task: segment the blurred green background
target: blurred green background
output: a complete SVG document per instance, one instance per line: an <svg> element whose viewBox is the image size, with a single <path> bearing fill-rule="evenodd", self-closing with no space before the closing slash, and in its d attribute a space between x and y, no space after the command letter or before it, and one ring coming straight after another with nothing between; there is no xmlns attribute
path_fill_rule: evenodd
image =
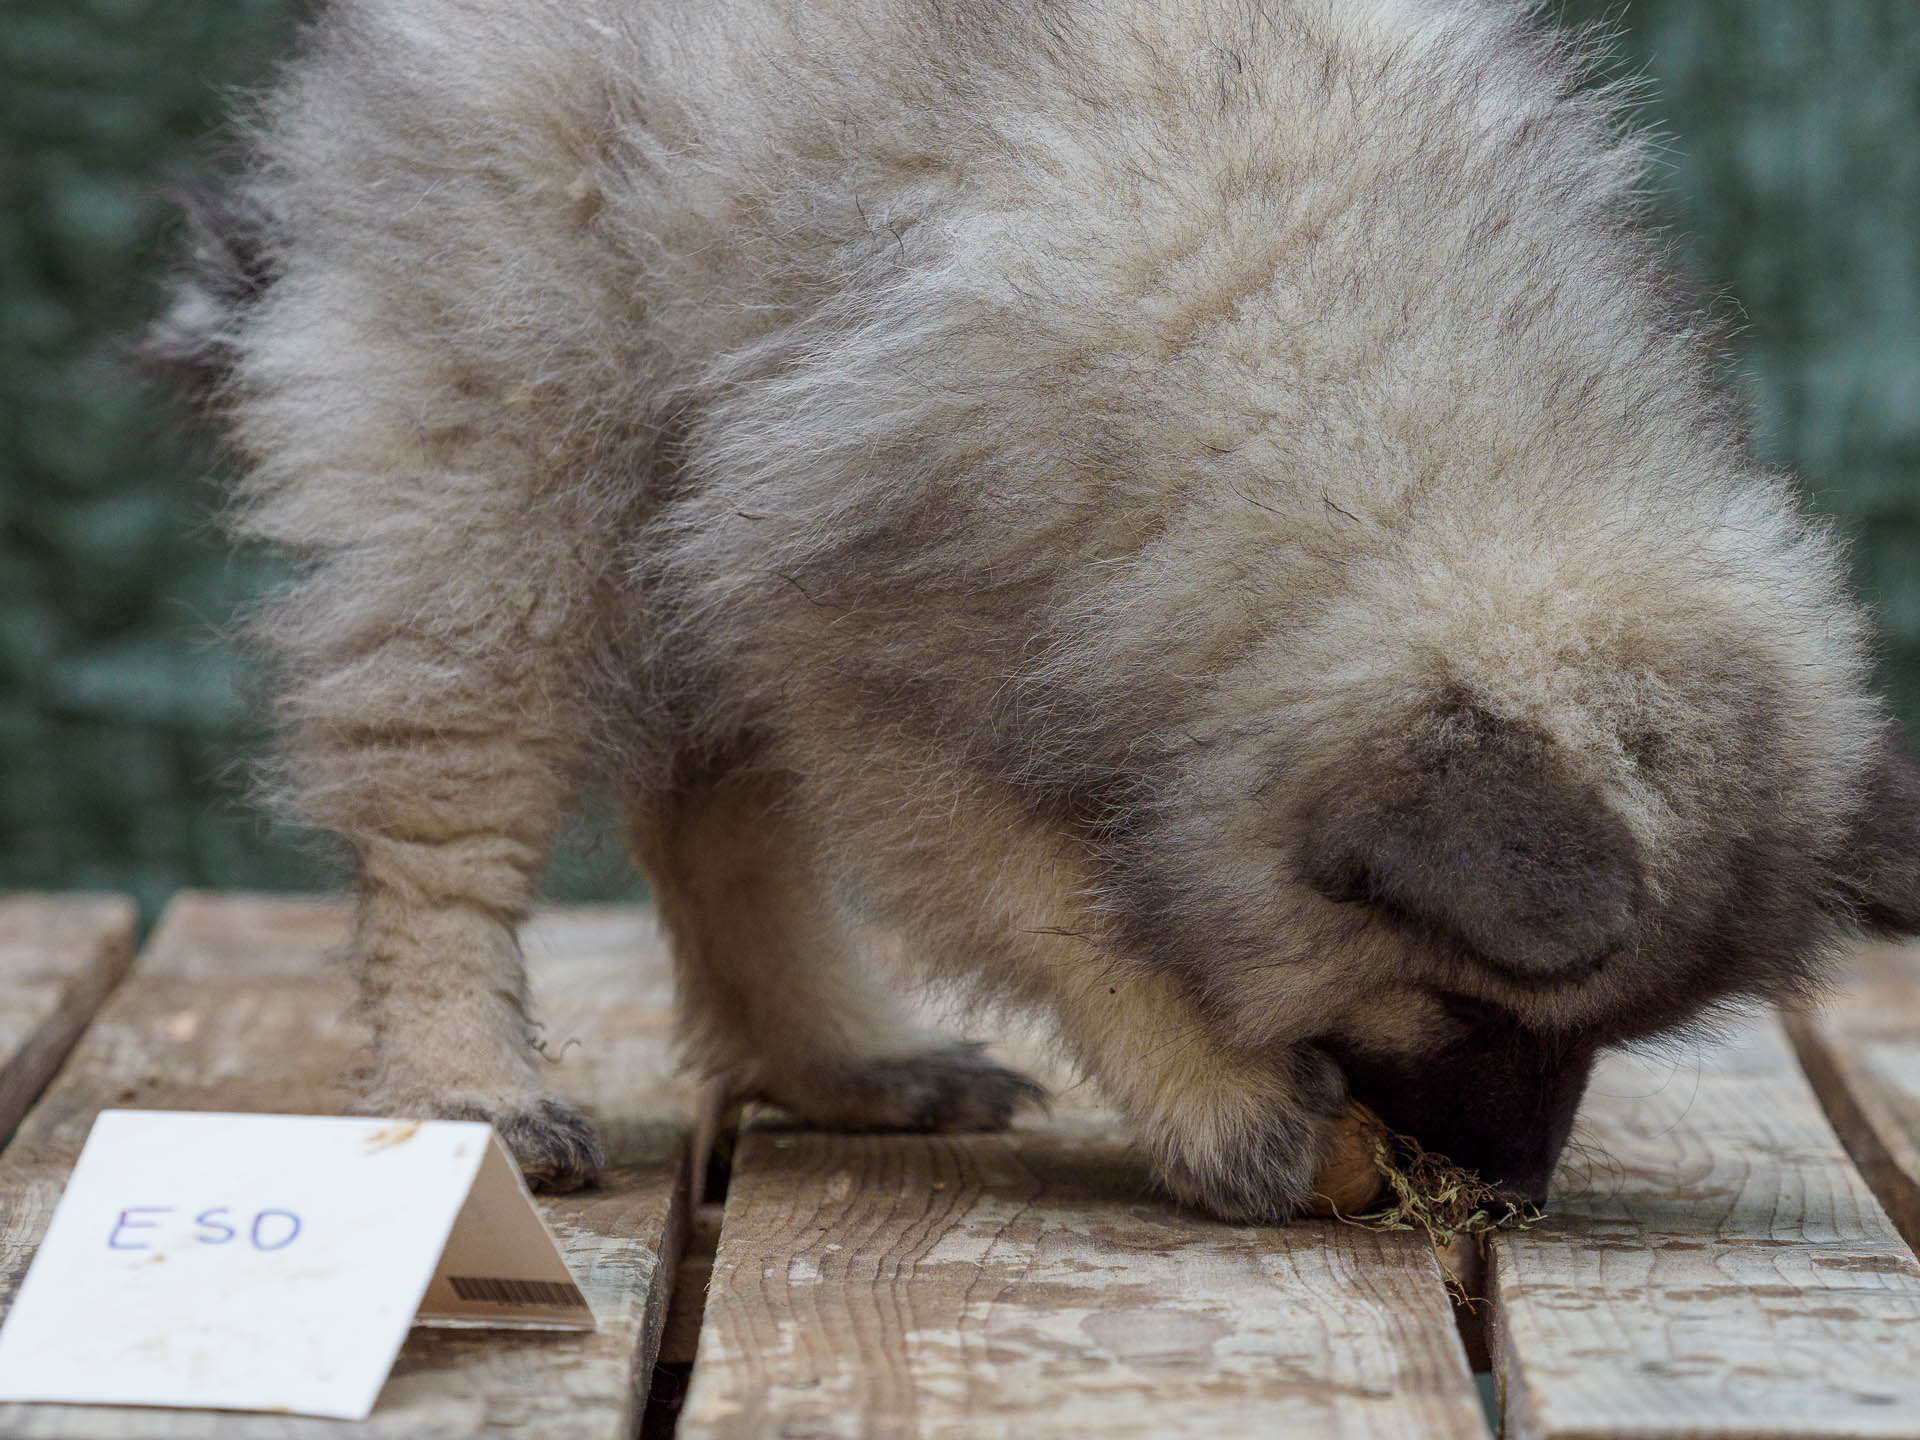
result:
<svg viewBox="0 0 1920 1440"><path fill-rule="evenodd" d="M180 886L311 888L337 883L342 871L322 847L269 827L244 806L240 769L260 742L242 663L225 637L238 610L274 576L270 556L229 554L209 522L217 494L209 449L167 426L165 398L120 376L118 354L159 300L156 260L168 215L158 187L192 170L232 88L259 85L286 44L297 6L285 0L0 0L0 874L0 888L110 887L136 893L146 914ZM1886 681L1911 730L1920 735L1920 22L1912 0L1631 0L1631 4L1568 4L1571 18L1612 17L1624 27L1624 64L1655 82L1647 113L1671 136L1664 201L1694 271L1742 307L1737 376L1751 398L1764 452L1801 473L1815 502L1854 536L1858 580L1883 621ZM550 889L572 897L634 893L617 848L588 820L557 868Z"/></svg>

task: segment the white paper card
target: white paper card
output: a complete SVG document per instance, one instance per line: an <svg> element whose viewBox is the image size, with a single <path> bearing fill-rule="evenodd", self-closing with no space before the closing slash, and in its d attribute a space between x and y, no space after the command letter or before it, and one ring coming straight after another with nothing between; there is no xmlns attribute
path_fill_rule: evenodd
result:
<svg viewBox="0 0 1920 1440"><path fill-rule="evenodd" d="M411 1324L593 1329L593 1318L507 1152L482 1123L108 1110L96 1122L0 1335L0 1399L281 1411L353 1419L368 1415Z"/></svg>

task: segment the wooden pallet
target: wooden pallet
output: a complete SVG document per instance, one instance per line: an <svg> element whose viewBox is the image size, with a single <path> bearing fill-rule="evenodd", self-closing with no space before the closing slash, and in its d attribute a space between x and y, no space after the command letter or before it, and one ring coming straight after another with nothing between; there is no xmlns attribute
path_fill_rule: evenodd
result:
<svg viewBox="0 0 1920 1440"><path fill-rule="evenodd" d="M1434 1254L1420 1239L1318 1222L1275 1228L1228 1227L1177 1211L1158 1196L1112 1120L1081 1090L1004 1136L855 1136L807 1133L757 1113L733 1130L672 1067L666 958L645 909L588 906L543 915L525 940L539 1006L555 1049L554 1085L596 1115L616 1165L603 1189L541 1202L602 1322L593 1336L416 1332L370 1420L358 1426L280 1416L0 1405L0 1436L392 1436L728 1436L1486 1436L1471 1360L1485 1338L1512 1437L1920 1437L1920 1068L1920 951L1861 946L1857 985L1821 1018L1747 1024L1718 1049L1609 1060L1596 1078L1547 1222L1494 1241L1476 1312L1459 1325ZM0 1158L0 1299L12 1296L95 1112L106 1105L326 1112L343 1107L364 1036L347 1014L347 980L326 958L344 933L344 910L331 904L186 895L176 900L123 980L132 913L121 901L22 898L0 903L0 1107L9 1127L40 1093Z"/></svg>

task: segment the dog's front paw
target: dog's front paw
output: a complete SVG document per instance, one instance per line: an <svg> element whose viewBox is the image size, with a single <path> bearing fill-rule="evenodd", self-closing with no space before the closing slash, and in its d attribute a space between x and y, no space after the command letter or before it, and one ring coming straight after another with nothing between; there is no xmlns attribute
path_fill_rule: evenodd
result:
<svg viewBox="0 0 1920 1440"><path fill-rule="evenodd" d="M1045 1105L1045 1091L1031 1079L988 1058L977 1043L954 1043L917 1053L869 1061L860 1065L797 1077L778 1087L765 1086L767 1096L820 1128L860 1131L989 1131L1005 1129L1021 1107Z"/></svg>
<svg viewBox="0 0 1920 1440"><path fill-rule="evenodd" d="M1323 1142L1318 1134L1304 1138L1290 1126L1237 1136L1230 1144L1166 1144L1149 1147L1162 1182L1179 1202L1210 1213L1221 1220L1239 1224L1279 1224L1305 1213L1311 1205Z"/></svg>
<svg viewBox="0 0 1920 1440"><path fill-rule="evenodd" d="M605 1149L587 1120L570 1103L548 1095L526 1108L489 1116L498 1134L519 1163L531 1187L551 1193L567 1192L595 1182L608 1165Z"/></svg>
<svg viewBox="0 0 1920 1440"><path fill-rule="evenodd" d="M1005 1129L1020 1108L1045 1104L1045 1091L1028 1077L988 1059L977 1043L962 1043L943 1049L877 1063L862 1078L876 1107L868 1128L926 1131L991 1131Z"/></svg>
<svg viewBox="0 0 1920 1440"><path fill-rule="evenodd" d="M608 1163L604 1148L588 1122L572 1104L539 1090L499 1097L466 1092L436 1093L412 1086L403 1089L390 1083L369 1097L374 1113L415 1118L489 1122L515 1158L531 1187L551 1194L570 1191L595 1182Z"/></svg>
<svg viewBox="0 0 1920 1440"><path fill-rule="evenodd" d="M1318 1174L1334 1140L1336 1119L1344 1101L1344 1082L1337 1069L1312 1050L1292 1055L1290 1064L1262 1077L1248 1088L1169 1097L1141 1137L1162 1184L1181 1202L1233 1223L1282 1223L1308 1212L1314 1202Z"/></svg>

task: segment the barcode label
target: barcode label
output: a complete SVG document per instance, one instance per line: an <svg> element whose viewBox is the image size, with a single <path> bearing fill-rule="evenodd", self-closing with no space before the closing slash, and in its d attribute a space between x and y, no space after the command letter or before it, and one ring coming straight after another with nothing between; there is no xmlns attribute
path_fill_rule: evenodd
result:
<svg viewBox="0 0 1920 1440"><path fill-rule="evenodd" d="M570 1283L459 1276L449 1276L448 1280L458 1298L463 1301L513 1305L584 1307L586 1302L577 1287Z"/></svg>

